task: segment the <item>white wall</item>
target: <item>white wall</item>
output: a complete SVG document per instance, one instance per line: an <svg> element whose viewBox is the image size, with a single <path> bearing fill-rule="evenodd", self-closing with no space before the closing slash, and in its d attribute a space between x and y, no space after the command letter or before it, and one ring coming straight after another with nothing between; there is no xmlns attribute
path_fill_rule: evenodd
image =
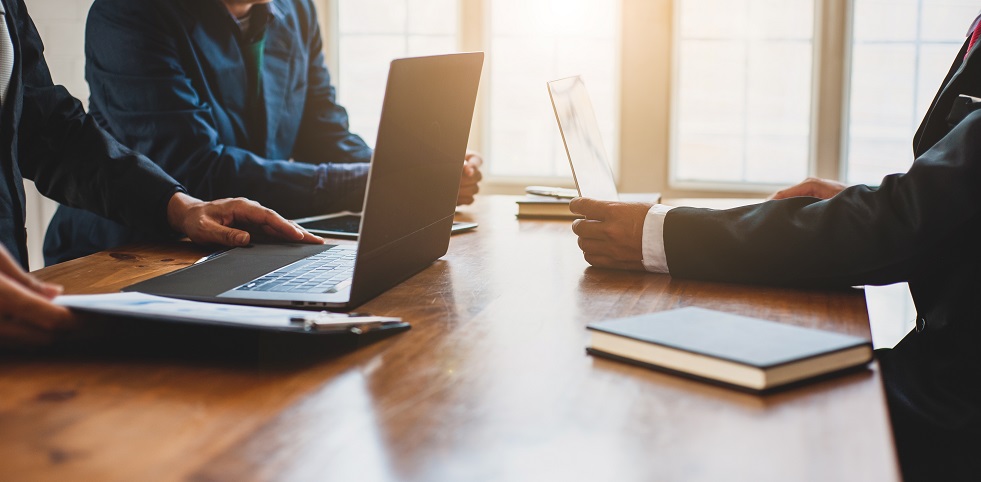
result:
<svg viewBox="0 0 981 482"><path fill-rule="evenodd" d="M28 9L39 31L46 48L45 55L55 83L63 85L86 105L89 92L84 77L84 28L86 16L93 0L27 0ZM56 206L54 202L42 197L36 190L31 182L26 181L28 200L27 227L31 269L43 267L41 248L45 230Z"/></svg>

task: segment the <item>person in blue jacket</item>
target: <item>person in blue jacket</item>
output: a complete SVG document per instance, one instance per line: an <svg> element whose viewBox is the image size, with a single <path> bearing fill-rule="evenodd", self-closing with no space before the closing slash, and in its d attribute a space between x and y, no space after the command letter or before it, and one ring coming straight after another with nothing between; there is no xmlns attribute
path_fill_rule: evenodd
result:
<svg viewBox="0 0 981 482"><path fill-rule="evenodd" d="M337 103L324 58L320 27L311 0L95 0L86 26L86 78L91 89L90 109L99 124L127 146L146 154L202 200L245 195L290 218L361 209L371 150L360 137L350 132L346 110ZM46 263L53 264L123 244L153 238L151 233L130 229L90 213L63 206L58 209L47 232L44 249ZM465 162L458 204L472 203L481 175L479 154L469 153Z"/></svg>
<svg viewBox="0 0 981 482"><path fill-rule="evenodd" d="M145 157L121 145L101 128L64 87L53 84L44 56L41 39L23 0L0 0L0 350L49 342L63 332L76 327L76 320L69 310L51 302L61 291L61 287L43 282L26 272L28 252L25 226L26 208L23 179L32 179L42 194L65 204L93 211L114 221L165 237L173 238L186 235L196 242L239 246L249 244L250 234L237 228L246 226L290 240L317 243L323 242L253 201L238 199L203 202L187 194L185 188Z"/></svg>

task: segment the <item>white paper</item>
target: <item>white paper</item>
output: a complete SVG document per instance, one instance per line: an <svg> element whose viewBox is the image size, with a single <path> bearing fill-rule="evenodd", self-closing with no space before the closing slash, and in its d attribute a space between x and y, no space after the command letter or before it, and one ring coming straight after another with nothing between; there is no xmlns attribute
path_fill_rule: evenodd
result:
<svg viewBox="0 0 981 482"><path fill-rule="evenodd" d="M294 327L298 325L290 319L295 317L304 318L318 313L306 311L201 302L174 299L138 293L116 293L95 295L67 295L57 297L53 302L64 307L109 314L138 317L149 317L179 320L238 325L273 327L277 328ZM350 325L353 319L341 314L337 314L337 325ZM320 316L333 317L333 314L321 314ZM325 324L322 320L320 326Z"/></svg>

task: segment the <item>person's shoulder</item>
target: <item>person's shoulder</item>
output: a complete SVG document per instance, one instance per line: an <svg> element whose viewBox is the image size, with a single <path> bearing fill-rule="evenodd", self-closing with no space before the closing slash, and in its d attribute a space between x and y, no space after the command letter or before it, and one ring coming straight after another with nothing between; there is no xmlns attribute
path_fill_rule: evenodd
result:
<svg viewBox="0 0 981 482"><path fill-rule="evenodd" d="M166 2L159 0L94 0L89 12L89 21L96 20L104 18L109 19L125 19L126 17L147 19L159 14L162 9L167 8L170 3L177 3L175 2Z"/></svg>
<svg viewBox="0 0 981 482"><path fill-rule="evenodd" d="M296 15L301 18L308 19L316 19L316 12L313 0L273 0L272 4L273 8L277 8L287 13L291 13Z"/></svg>
<svg viewBox="0 0 981 482"><path fill-rule="evenodd" d="M182 8L184 0L94 0L89 11L88 19L89 27L93 25L98 26L103 24L119 27L129 26L136 28L145 28L163 21L167 18L173 17L175 13Z"/></svg>
<svg viewBox="0 0 981 482"><path fill-rule="evenodd" d="M275 10L274 15L279 15L293 29L298 30L303 37L308 39L313 35L319 36L319 21L313 0L272 0L270 8Z"/></svg>

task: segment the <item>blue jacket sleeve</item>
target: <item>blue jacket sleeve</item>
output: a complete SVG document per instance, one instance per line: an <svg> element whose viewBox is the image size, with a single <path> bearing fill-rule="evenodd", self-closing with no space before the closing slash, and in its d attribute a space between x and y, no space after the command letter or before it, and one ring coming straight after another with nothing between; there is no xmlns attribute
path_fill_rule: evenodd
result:
<svg viewBox="0 0 981 482"><path fill-rule="evenodd" d="M311 163L334 162L370 162L372 151L359 136L350 132L347 111L336 103L336 93L331 81L323 53L324 48L317 16L309 0L296 3L306 11L299 17L305 20L303 35L307 43L306 50L310 53L309 58L306 100L294 154L296 160Z"/></svg>
<svg viewBox="0 0 981 482"><path fill-rule="evenodd" d="M800 197L723 211L687 208L674 209L665 217L664 240L669 270L673 276L721 281L814 286L848 286L905 281L935 263L939 253L961 249L964 243L974 243L978 233L978 221L981 210L981 109L965 117L943 138L917 158L907 173L887 176L878 189L854 185L828 200Z"/></svg>
<svg viewBox="0 0 981 482"><path fill-rule="evenodd" d="M91 88L93 110L103 125L123 143L147 154L169 173L184 184L192 195L208 200L242 196L251 198L291 218L360 207L364 191L364 175L350 175L350 168L336 168L329 164L313 164L282 159L267 159L242 148L225 145L221 142L216 119L211 105L198 92L180 62L178 41L180 32L167 31L164 12L155 12L156 2L96 1L90 11L86 33L86 76ZM332 171L342 173L331 178Z"/></svg>
<svg viewBox="0 0 981 482"><path fill-rule="evenodd" d="M162 234L174 234L167 223L166 212L167 203L174 193L183 190L178 183L148 159L121 145L96 124L94 119L85 113L80 103L62 86L54 85L43 55L43 44L22 0L17 3L15 18L20 47L21 83L23 91L22 109L18 128L19 165L24 176L35 181L41 193L63 204L88 210L128 226Z"/></svg>

